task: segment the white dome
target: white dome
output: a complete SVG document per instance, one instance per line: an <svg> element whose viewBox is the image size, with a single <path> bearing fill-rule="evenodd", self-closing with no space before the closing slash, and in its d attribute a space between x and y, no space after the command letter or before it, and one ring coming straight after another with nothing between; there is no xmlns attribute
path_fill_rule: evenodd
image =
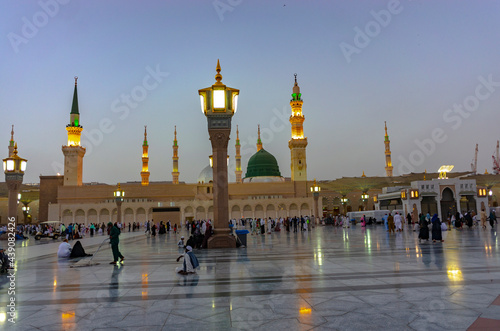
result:
<svg viewBox="0 0 500 331"><path fill-rule="evenodd" d="M213 182L213 170L211 166L209 165L208 165L201 171L198 177L198 183L209 183Z"/></svg>

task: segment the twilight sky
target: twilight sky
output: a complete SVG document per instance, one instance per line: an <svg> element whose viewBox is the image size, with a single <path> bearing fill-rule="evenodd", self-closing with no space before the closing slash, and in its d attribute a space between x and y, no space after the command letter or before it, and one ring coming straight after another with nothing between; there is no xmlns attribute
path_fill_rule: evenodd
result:
<svg viewBox="0 0 500 331"><path fill-rule="evenodd" d="M15 124L15 138L19 146L19 155L29 160L24 183L39 182L39 174L52 175L62 171L63 157L61 146L65 145L75 76L79 76L78 87L81 124L84 128L82 145L88 149L84 158L83 181L113 183L140 180L142 144L144 125L148 126L150 181L171 180L173 129L178 126L180 181L195 182L199 173L207 164L211 150L205 116L201 113L197 89L213 85L217 58L222 66L223 84L240 89L238 111L234 116L229 151L233 165L236 125L239 125L244 173L248 159L256 151L257 125L261 125L263 146L278 159L282 176L290 177L289 122L293 74L297 73L303 99L304 131L309 143L307 150L308 178L332 179L344 176L384 175L384 120L388 123L395 174L427 171L434 172L443 164L453 164L458 172L470 170L475 144L479 144L478 172L492 171L491 156L499 139L500 77L500 1L319 1L263 0L153 1L42 0L38 1L1 1L0 9L0 135L3 147L2 158L6 157L11 124Z"/></svg>

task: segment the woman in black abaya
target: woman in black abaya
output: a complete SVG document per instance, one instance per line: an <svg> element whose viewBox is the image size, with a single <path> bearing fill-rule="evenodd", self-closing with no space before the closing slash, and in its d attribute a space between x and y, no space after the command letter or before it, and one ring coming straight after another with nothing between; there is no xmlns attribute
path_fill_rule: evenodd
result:
<svg viewBox="0 0 500 331"><path fill-rule="evenodd" d="M438 240L442 242L444 242L443 238L442 240L441 223L437 214L434 214L431 221L432 223L432 238L433 242L437 242L435 241Z"/></svg>
<svg viewBox="0 0 500 331"><path fill-rule="evenodd" d="M429 229L427 221L425 218L426 217L422 214L420 214L419 227L420 225L419 234L419 241L422 240L429 240Z"/></svg>

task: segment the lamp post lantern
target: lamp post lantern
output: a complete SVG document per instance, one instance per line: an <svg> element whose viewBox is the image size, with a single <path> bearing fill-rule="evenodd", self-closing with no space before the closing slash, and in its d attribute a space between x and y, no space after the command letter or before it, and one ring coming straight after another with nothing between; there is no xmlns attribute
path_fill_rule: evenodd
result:
<svg viewBox="0 0 500 331"><path fill-rule="evenodd" d="M364 191L361 196L361 198L363 202L363 209L366 210L367 208L367 202L369 198L369 196L366 191Z"/></svg>
<svg viewBox="0 0 500 331"><path fill-rule="evenodd" d="M118 187L117 188L114 192L114 196L117 207L117 223L121 223L121 204L122 204L125 192L122 189L121 191L120 183L118 183Z"/></svg>
<svg viewBox="0 0 500 331"><path fill-rule="evenodd" d="M316 216L315 217L315 223L318 224L318 219L320 218L319 214L319 210L318 205L319 194L321 190L321 187L317 185L316 180L315 178L313 184L310 188L311 191L313 195L314 201L314 212Z"/></svg>
<svg viewBox="0 0 500 331"><path fill-rule="evenodd" d="M202 112L207 118L208 130L212 147L213 177L214 236L211 237L208 242L208 248L231 248L236 247L236 241L233 235L231 237L228 224L229 218L229 210L228 206L229 202L228 185L227 158L227 149L231 128L231 121L232 117L237 110L237 105L239 90L226 86L221 82L222 78L220 64L218 59L216 69L217 73L215 76L216 81L212 86L199 90Z"/></svg>
<svg viewBox="0 0 500 331"><path fill-rule="evenodd" d="M3 167L5 175L5 179L8 187L9 192L8 211L8 217L17 217L18 193L23 180L24 173L26 169L27 164L27 160L22 158L17 155L17 142L15 145L13 154L9 157L3 160Z"/></svg>

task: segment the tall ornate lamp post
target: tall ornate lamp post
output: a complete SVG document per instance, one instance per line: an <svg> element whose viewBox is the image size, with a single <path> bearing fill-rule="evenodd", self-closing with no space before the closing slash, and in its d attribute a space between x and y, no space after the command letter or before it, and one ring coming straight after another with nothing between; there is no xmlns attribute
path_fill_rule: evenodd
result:
<svg viewBox="0 0 500 331"><path fill-rule="evenodd" d="M27 224L27 221L30 210L30 207L28 206L24 206L22 207L24 219L24 223Z"/></svg>
<svg viewBox="0 0 500 331"><path fill-rule="evenodd" d="M230 231L228 226L229 216L228 203L229 197L228 190L227 149L231 128L231 119L237 109L237 102L239 93L238 89L228 87L221 82L222 78L220 65L218 60L216 69L217 73L215 76L216 81L212 86L199 90L202 112L207 117L208 129L212 147L213 173L213 195L214 217L214 235L208 240L208 248L229 248L236 247L235 237L230 235Z"/></svg>
<svg viewBox="0 0 500 331"><path fill-rule="evenodd" d="M310 188L311 191L313 195L314 201L314 212L316 216L315 220L315 224L318 224L318 219L320 218L319 214L318 203L319 194L321 190L321 187L317 185L316 180L315 178L313 184Z"/></svg>
<svg viewBox="0 0 500 331"><path fill-rule="evenodd" d="M343 206L343 211L345 216L346 214L346 206L348 202L348 197L347 199L346 195L343 195L341 199L341 202Z"/></svg>
<svg viewBox="0 0 500 331"><path fill-rule="evenodd" d="M123 200L125 192L122 189L121 191L120 183L118 183L118 187L117 188L114 192L115 201L117 205L117 223L121 223L121 207Z"/></svg>
<svg viewBox="0 0 500 331"><path fill-rule="evenodd" d="M361 198L363 202L363 207L365 211L367 208L367 202L369 198L369 196L366 191L362 193Z"/></svg>
<svg viewBox="0 0 500 331"><path fill-rule="evenodd" d="M9 190L8 213L8 217L17 217L18 193L23 180L24 173L26 169L27 164L27 160L22 158L17 155L17 142L14 149L13 155L3 160L3 166L5 175L5 179Z"/></svg>

